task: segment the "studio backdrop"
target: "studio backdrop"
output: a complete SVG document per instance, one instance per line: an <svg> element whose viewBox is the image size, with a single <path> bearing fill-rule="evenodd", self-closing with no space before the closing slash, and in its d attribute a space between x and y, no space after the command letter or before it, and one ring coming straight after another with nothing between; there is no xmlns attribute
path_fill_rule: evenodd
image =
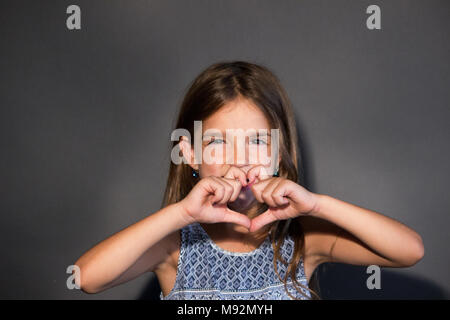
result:
<svg viewBox="0 0 450 320"><path fill-rule="evenodd" d="M170 161L170 136L181 101L191 81L208 66L219 61L243 60L268 67L280 80L292 101L305 156L302 163L308 188L384 214L409 226L422 236L426 254L418 264L406 269L381 268L381 288L369 289L366 282L370 274L366 267L327 263L317 268L323 299L360 299L448 298L450 293L449 253L450 203L448 188L450 168L450 41L450 1L370 1L358 0L336 1L197 0L191 1L144 0L134 1L71 1L2 1L0 5L0 64L1 148L0 299L151 299L158 296L159 289L153 274L148 273L130 282L95 295L89 295L70 286L70 267L88 249L113 234L138 221L160 208Z"/></svg>

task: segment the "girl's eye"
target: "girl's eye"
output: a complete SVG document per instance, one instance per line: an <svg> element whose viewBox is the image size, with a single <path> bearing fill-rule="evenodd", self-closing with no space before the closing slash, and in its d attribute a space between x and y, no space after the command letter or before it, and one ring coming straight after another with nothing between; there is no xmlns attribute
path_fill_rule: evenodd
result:
<svg viewBox="0 0 450 320"><path fill-rule="evenodd" d="M217 138L212 140L207 144L209 145L214 143L215 144L223 143L225 141L222 139L217 139Z"/></svg>
<svg viewBox="0 0 450 320"><path fill-rule="evenodd" d="M258 139L254 139L250 141L252 142L250 143L255 144L267 144L264 140Z"/></svg>

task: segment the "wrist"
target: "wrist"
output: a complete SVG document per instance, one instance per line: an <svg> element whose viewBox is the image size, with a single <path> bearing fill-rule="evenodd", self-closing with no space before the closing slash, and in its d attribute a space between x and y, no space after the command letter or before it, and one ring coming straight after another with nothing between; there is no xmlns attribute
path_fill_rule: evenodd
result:
<svg viewBox="0 0 450 320"><path fill-rule="evenodd" d="M313 193L314 203L315 203L313 208L309 213L309 215L317 217L321 217L323 213L323 210L324 204L326 201L327 197L325 194L321 194Z"/></svg>
<svg viewBox="0 0 450 320"><path fill-rule="evenodd" d="M186 207L184 205L182 201L179 201L179 202L172 204L177 216L177 220L184 226L191 224L195 222L195 219L193 219Z"/></svg>

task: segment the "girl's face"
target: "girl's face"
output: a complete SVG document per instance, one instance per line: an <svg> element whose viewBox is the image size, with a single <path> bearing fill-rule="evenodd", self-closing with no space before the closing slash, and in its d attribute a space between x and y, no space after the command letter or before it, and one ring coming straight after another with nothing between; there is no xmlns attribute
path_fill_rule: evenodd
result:
<svg viewBox="0 0 450 320"><path fill-rule="evenodd" d="M202 122L202 132L203 136L202 149L203 160L197 167L201 178L209 176L214 176L223 177L232 165L247 173L253 166L262 165L270 170L272 163L266 163L259 155L260 150L269 157L271 156L271 127L264 113L255 105L249 100L240 98L226 104L212 115ZM233 207L247 208L255 200L250 188L243 188ZM206 161L205 154L209 154L215 159L221 160L220 163L213 163ZM237 133L238 129L247 134L240 137ZM258 132L261 128L265 131L259 131L259 133L267 133L267 135L259 135ZM233 134L227 136L227 130ZM221 136L215 132L221 132Z"/></svg>

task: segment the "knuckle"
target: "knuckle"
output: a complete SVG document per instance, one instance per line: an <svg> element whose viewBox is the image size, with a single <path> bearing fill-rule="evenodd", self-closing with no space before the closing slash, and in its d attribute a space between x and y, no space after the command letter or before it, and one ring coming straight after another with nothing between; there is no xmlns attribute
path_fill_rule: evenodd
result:
<svg viewBox="0 0 450 320"><path fill-rule="evenodd" d="M259 189L260 190L258 186L256 184L252 184L250 188L253 193L259 194L260 193Z"/></svg>
<svg viewBox="0 0 450 320"><path fill-rule="evenodd" d="M202 181L209 182L209 183L214 182L215 182L215 180L213 176L209 176L204 178L203 177Z"/></svg>
<svg viewBox="0 0 450 320"><path fill-rule="evenodd" d="M273 195L272 197L274 201L274 202L279 203L281 204L283 201L282 197L279 195Z"/></svg>
<svg viewBox="0 0 450 320"><path fill-rule="evenodd" d="M223 181L225 189L228 190L231 188L232 188L231 181L228 179L224 179Z"/></svg>

